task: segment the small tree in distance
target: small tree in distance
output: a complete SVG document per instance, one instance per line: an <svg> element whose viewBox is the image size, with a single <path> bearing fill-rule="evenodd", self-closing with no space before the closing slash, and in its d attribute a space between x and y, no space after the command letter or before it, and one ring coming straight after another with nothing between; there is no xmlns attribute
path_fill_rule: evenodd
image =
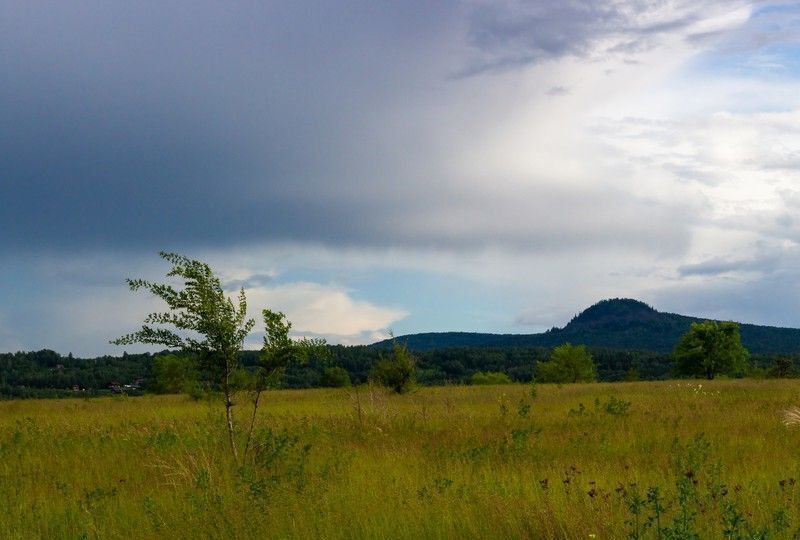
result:
<svg viewBox="0 0 800 540"><path fill-rule="evenodd" d="M372 369L369 376L370 380L399 394L408 392L413 388L415 380L416 368L416 362L414 357L407 349L406 345L398 343L395 339L392 339L392 352L391 357L380 360Z"/></svg>
<svg viewBox="0 0 800 540"><path fill-rule="evenodd" d="M347 370L339 366L333 366L324 369L321 380L321 385L325 387L337 388L350 387L352 383L349 373Z"/></svg>
<svg viewBox="0 0 800 540"><path fill-rule="evenodd" d="M673 355L675 370L678 375L704 377L710 380L719 374L726 374L730 375L743 372L746 367L749 356L747 349L742 346L740 336L738 323L732 322L705 321L692 323L689 331L684 334L675 348Z"/></svg>
<svg viewBox="0 0 800 540"><path fill-rule="evenodd" d="M573 345L569 343L554 348L549 361L539 362L536 366L536 381L546 383L566 383L591 382L597 380L597 367L591 355L584 345Z"/></svg>
<svg viewBox="0 0 800 540"><path fill-rule="evenodd" d="M196 386L199 391L198 375L195 364L194 359L187 356L180 356L172 354L167 354L154 357L152 369L152 380L149 388L156 393L176 394L194 392Z"/></svg>

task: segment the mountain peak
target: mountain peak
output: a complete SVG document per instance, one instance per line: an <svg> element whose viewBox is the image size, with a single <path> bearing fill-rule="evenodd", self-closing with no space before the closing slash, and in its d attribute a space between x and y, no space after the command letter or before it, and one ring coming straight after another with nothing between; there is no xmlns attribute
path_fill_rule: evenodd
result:
<svg viewBox="0 0 800 540"><path fill-rule="evenodd" d="M583 330L604 327L617 327L652 320L658 317L659 312L647 304L638 300L626 298L615 298L600 301L586 309L571 320L563 329L568 331Z"/></svg>
<svg viewBox="0 0 800 540"><path fill-rule="evenodd" d="M411 350L424 351L435 349L466 347L553 347L568 342L595 347L644 350L661 353L669 353L684 333L689 330L691 323L703 320L695 317L658 311L644 302L628 298L614 298L598 302L577 315L562 329L555 328L542 334L498 334L459 332L413 334L399 337ZM782 328L742 324L740 328L742 344L755 354L800 354L800 329ZM386 347L390 344L388 340L374 345Z"/></svg>

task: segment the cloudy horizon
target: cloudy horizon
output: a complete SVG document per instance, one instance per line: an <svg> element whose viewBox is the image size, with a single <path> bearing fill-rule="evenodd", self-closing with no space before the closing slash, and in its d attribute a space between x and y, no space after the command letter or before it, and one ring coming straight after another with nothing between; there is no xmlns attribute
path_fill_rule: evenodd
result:
<svg viewBox="0 0 800 540"><path fill-rule="evenodd" d="M526 0L417 2L140 2L0 2L0 236L0 351L50 349L84 356L123 352L107 341L135 329L158 302L127 290L125 277L163 278L167 267L156 254L167 249L209 262L231 290L245 286L253 316L265 307L286 311L298 335L321 336L336 344L370 343L388 335L435 331L530 333L565 324L575 313L604 298L635 297L663 311L767 325L800 327L800 5L791 1L655 0L552 2Z"/></svg>

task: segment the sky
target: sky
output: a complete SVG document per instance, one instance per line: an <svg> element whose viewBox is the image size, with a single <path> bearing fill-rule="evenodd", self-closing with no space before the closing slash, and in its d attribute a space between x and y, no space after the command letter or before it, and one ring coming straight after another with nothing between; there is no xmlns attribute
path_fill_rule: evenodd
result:
<svg viewBox="0 0 800 540"><path fill-rule="evenodd" d="M598 299L636 297L662 311L770 325L800 327L800 3L727 0L544 0L340 1L208 1L0 1L0 351L51 349L86 356L122 353L108 341L138 328L147 313L162 308L157 299L126 289L126 276L162 280L169 268L157 252L172 251L208 262L232 293L244 286L253 318L266 308L285 311L297 336L321 336L333 343L370 343L388 335L432 331L531 333L562 325ZM255 330L246 345L258 348L261 338Z"/></svg>

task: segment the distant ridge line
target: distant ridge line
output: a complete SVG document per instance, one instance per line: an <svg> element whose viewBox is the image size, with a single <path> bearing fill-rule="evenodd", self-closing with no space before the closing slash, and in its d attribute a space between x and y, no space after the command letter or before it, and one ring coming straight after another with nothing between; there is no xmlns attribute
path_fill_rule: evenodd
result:
<svg viewBox="0 0 800 540"><path fill-rule="evenodd" d="M640 350L663 353L671 351L683 333L687 331L692 323L708 319L658 311L651 306L639 300L627 298L614 298L600 301L577 314L562 328L554 328L543 333L529 334L501 334L470 332L432 332L403 335L396 338L413 350L423 351L435 349L463 347L552 347L567 342L584 344L589 346ZM800 329L740 323L740 330L743 344L753 354L791 354L800 353ZM371 345L378 347L386 346L391 340L383 340Z"/></svg>

